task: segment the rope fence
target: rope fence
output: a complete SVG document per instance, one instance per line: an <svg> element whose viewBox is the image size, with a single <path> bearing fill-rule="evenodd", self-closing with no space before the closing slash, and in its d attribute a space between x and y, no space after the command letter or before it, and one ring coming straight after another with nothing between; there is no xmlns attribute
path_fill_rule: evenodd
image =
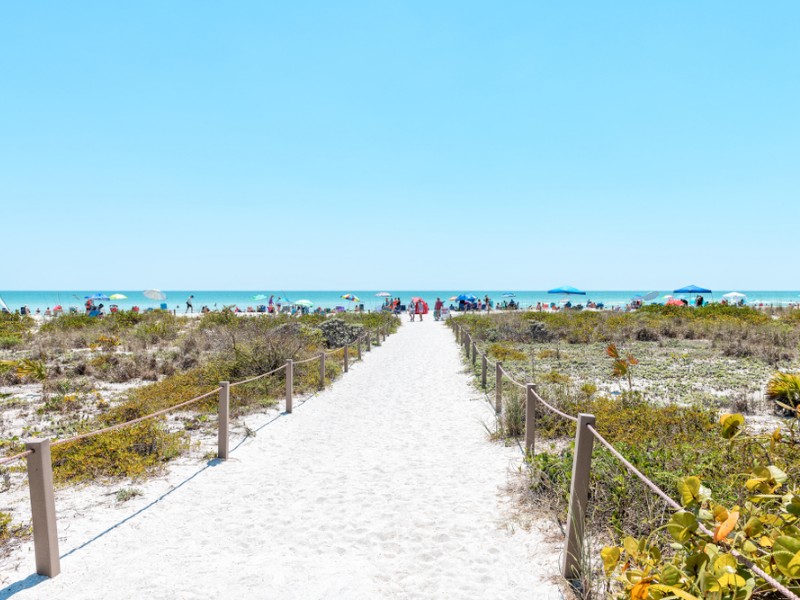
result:
<svg viewBox="0 0 800 600"><path fill-rule="evenodd" d="M595 439L630 472L640 480L647 488L675 510L682 510L682 506L672 498L632 464L609 442L595 429L595 415L581 413L576 416L567 414L548 403L537 393L535 383L523 384L515 380L506 370L498 360L495 364L496 377L495 388L495 410L498 417L502 411L502 388L503 378L513 385L526 390L525 413L525 432L524 451L527 456L534 455L536 421L535 404L540 404L563 419L576 423L575 443L570 488L566 538L561 573L564 578L575 583L582 581L584 575L582 562L585 527L585 519L587 512L593 443ZM454 323L453 327L457 342L463 346L467 358L475 365L478 355L482 359L481 378L483 390L488 389L486 376L488 357L479 348L469 332L458 323ZM742 564L754 572L777 591L790 600L800 600L798 596L733 548L728 551ZM707 535L712 536L711 532L700 522L699 529Z"/></svg>
<svg viewBox="0 0 800 600"><path fill-rule="evenodd" d="M327 357L343 350L343 371L348 373L350 360L350 346L356 345L358 361L362 359L362 344L366 343L366 350L370 352L374 336L376 346L380 346L388 332L382 327L372 331L366 330L347 344L299 361L288 360L285 364L265 373L236 382L220 382L219 386L210 391L180 403L131 420L67 438L52 441L48 438L26 440L26 450L12 456L0 458L0 466L8 465L22 458L26 458L31 507L36 574L53 577L61 573L56 522L55 498L52 469L51 448L79 441L121 429L168 413L193 404L218 393L218 441L217 458L224 460L229 457L230 388L251 383L285 370L286 389L285 400L285 414L292 414L294 391L294 367L319 360L319 389L325 389Z"/></svg>

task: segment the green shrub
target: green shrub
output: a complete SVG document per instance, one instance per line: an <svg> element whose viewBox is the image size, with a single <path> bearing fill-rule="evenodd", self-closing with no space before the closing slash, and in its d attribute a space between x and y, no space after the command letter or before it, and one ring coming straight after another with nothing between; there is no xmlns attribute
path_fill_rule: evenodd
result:
<svg viewBox="0 0 800 600"><path fill-rule="evenodd" d="M506 343L497 342L490 344L488 350L488 355L493 358L504 363L512 361L527 361L528 359L527 355Z"/></svg>

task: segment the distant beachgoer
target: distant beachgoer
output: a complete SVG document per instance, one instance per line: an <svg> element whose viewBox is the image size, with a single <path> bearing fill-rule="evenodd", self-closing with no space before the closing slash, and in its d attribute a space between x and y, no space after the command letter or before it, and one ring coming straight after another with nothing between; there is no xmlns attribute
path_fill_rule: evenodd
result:
<svg viewBox="0 0 800 600"><path fill-rule="evenodd" d="M543 310L542 309L542 305L541 302L537 302L536 306L536 310L539 311Z"/></svg>
<svg viewBox="0 0 800 600"><path fill-rule="evenodd" d="M48 306L45 311L44 316L51 316L51 310L49 306Z"/></svg>
<svg viewBox="0 0 800 600"><path fill-rule="evenodd" d="M443 304L442 300L438 297L437 297L434 308L434 319L437 321L441 319L441 314L443 306Z"/></svg>
<svg viewBox="0 0 800 600"><path fill-rule="evenodd" d="M92 299L87 299L86 303L85 304L85 308L86 314L88 314L92 311L93 307L93 303Z"/></svg>
<svg viewBox="0 0 800 600"><path fill-rule="evenodd" d="M698 307L702 307L704 302L703 297L700 295L698 295L696 299L696 306Z"/></svg>
<svg viewBox="0 0 800 600"><path fill-rule="evenodd" d="M487 312L491 312L490 299L489 297L487 293L487 295L485 295L485 305Z"/></svg>
<svg viewBox="0 0 800 600"><path fill-rule="evenodd" d="M411 321L413 322L415 319L415 305L413 301L410 301L408 305L407 311Z"/></svg>
<svg viewBox="0 0 800 600"><path fill-rule="evenodd" d="M424 306L422 301L420 298L416 304L416 312L419 316L419 320L423 322L423 318Z"/></svg>
<svg viewBox="0 0 800 600"><path fill-rule="evenodd" d="M186 313L190 313L189 312L193 313L193 295L190 295L188 299L186 301Z"/></svg>

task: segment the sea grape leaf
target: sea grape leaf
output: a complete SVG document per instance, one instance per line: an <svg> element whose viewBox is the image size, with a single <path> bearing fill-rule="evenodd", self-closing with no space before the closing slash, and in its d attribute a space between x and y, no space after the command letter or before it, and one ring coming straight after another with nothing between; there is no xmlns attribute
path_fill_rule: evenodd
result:
<svg viewBox="0 0 800 600"><path fill-rule="evenodd" d="M722 428L721 434L723 438L730 439L736 435L740 430L745 421L744 417L738 413L726 413L721 416L720 421Z"/></svg>
<svg viewBox="0 0 800 600"><path fill-rule="evenodd" d="M784 576L794 579L800 578L800 540L787 536L780 536L775 540L773 550L773 557L778 568Z"/></svg>
<svg viewBox="0 0 800 600"><path fill-rule="evenodd" d="M732 532L736 525L740 516L738 511L731 511L727 519L715 528L714 537L714 541L717 542L726 538Z"/></svg>
<svg viewBox="0 0 800 600"><path fill-rule="evenodd" d="M614 571L618 564L620 559L620 547L604 547L600 552L603 563L606 576L608 576Z"/></svg>
<svg viewBox="0 0 800 600"><path fill-rule="evenodd" d="M698 522L696 518L692 513L685 511L680 511L673 515L667 525L667 529L671 536L677 541L682 543L687 541L698 527Z"/></svg>
<svg viewBox="0 0 800 600"><path fill-rule="evenodd" d="M679 479L677 485L679 493L681 497L681 502L684 507L698 503L711 496L708 488L703 487L699 478L695 476L691 476Z"/></svg>

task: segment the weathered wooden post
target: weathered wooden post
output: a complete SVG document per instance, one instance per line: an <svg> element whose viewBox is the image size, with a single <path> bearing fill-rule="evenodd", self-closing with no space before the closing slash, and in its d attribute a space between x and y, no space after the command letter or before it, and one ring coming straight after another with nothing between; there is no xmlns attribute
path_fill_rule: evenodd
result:
<svg viewBox="0 0 800 600"><path fill-rule="evenodd" d="M502 362L499 360L496 364L496 371L495 394L495 406L496 412L499 416L502 412L502 377L503 373L502 366Z"/></svg>
<svg viewBox="0 0 800 600"><path fill-rule="evenodd" d="M380 346L381 344L380 333L380 329L377 329L376 332L376 346Z"/></svg>
<svg viewBox="0 0 800 600"><path fill-rule="evenodd" d="M369 352L371 351L371 337L368 331L367 330L365 337L366 347L366 351Z"/></svg>
<svg viewBox="0 0 800 600"><path fill-rule="evenodd" d="M286 384L286 404L285 413L292 413L293 405L293 361L289 359L286 364L285 372Z"/></svg>
<svg viewBox="0 0 800 600"><path fill-rule="evenodd" d="M223 460L228 459L229 451L229 429L230 385L228 381L224 381L219 383L220 387L218 405L218 458Z"/></svg>
<svg viewBox="0 0 800 600"><path fill-rule="evenodd" d="M471 350L472 362L473 368L474 368L477 358L477 346L475 341L473 340L471 344Z"/></svg>
<svg viewBox="0 0 800 600"><path fill-rule="evenodd" d="M471 358L470 357L471 340L471 336L468 335L465 344L465 350L467 359Z"/></svg>
<svg viewBox="0 0 800 600"><path fill-rule="evenodd" d="M460 326L456 324L454 327L456 338L457 343L461 343L461 330Z"/></svg>
<svg viewBox="0 0 800 600"><path fill-rule="evenodd" d="M481 376L482 388L485 390L487 386L487 374L488 360L485 354L482 357L481 372Z"/></svg>
<svg viewBox="0 0 800 600"><path fill-rule="evenodd" d="M534 453L536 426L536 419L535 410L537 401L535 397L536 385L528 383L526 387L525 425L525 449L528 454L533 455Z"/></svg>
<svg viewBox="0 0 800 600"><path fill-rule="evenodd" d="M594 438L594 434L587 428L595 425L595 415L580 413L576 429L575 446L570 491L569 510L567 522L566 550L564 556L562 575L569 580L580 580L582 576L582 562L585 520L590 478L591 460Z"/></svg>
<svg viewBox="0 0 800 600"><path fill-rule="evenodd" d="M362 339L360 335L357 340L357 358L360 362L362 359Z"/></svg>
<svg viewBox="0 0 800 600"><path fill-rule="evenodd" d="M325 365L326 355L324 351L320 353L319 378L319 388L320 390L324 389L325 385L326 366Z"/></svg>
<svg viewBox="0 0 800 600"><path fill-rule="evenodd" d="M349 346L345 344L344 348L343 361L343 369L345 373L349 371Z"/></svg>
<svg viewBox="0 0 800 600"><path fill-rule="evenodd" d="M37 574L55 578L60 572L60 561L58 545L50 444L50 439L31 439L26 442L26 449L33 452L26 457L30 493L36 570Z"/></svg>

